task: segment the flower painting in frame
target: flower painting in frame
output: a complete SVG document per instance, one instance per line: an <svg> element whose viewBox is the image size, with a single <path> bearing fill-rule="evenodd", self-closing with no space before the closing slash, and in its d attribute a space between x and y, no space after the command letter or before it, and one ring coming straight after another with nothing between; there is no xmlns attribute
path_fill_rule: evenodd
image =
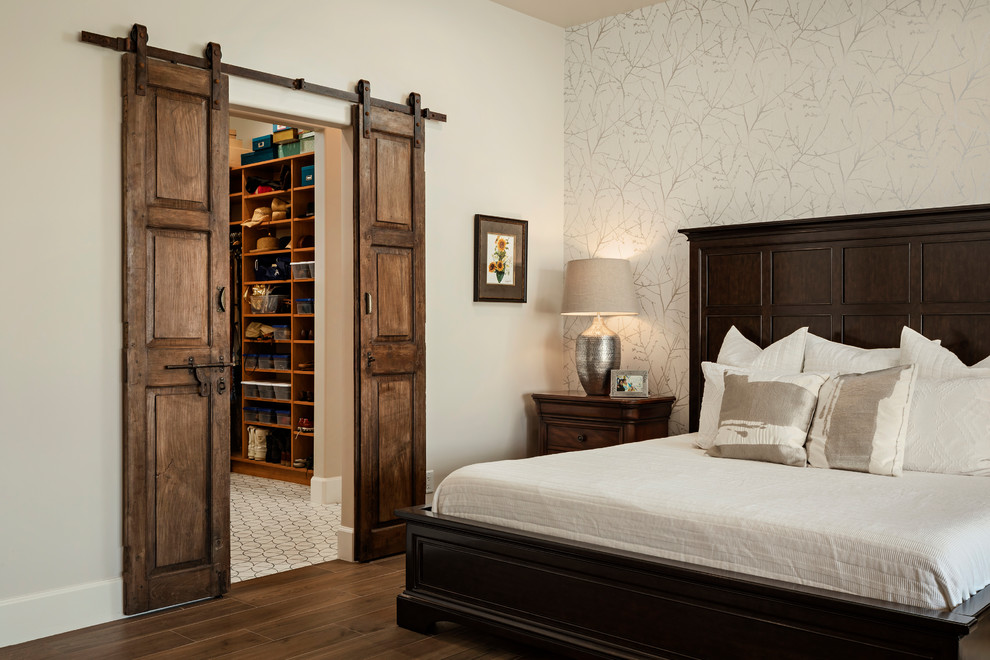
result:
<svg viewBox="0 0 990 660"><path fill-rule="evenodd" d="M475 218L475 251L474 302L526 302L527 221L489 216L478 214Z"/></svg>

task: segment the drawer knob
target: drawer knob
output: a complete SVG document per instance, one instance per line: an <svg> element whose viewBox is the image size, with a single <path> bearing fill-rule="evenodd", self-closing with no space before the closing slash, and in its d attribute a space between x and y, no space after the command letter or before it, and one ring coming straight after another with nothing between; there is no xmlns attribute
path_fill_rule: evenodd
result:
<svg viewBox="0 0 990 660"><path fill-rule="evenodd" d="M577 441L582 443L586 441L585 435L581 434L577 436Z"/></svg>

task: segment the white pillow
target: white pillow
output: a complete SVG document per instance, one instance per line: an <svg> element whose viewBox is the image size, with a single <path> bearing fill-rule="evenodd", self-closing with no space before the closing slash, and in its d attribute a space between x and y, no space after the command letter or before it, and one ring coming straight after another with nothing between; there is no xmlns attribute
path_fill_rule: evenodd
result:
<svg viewBox="0 0 990 660"><path fill-rule="evenodd" d="M717 432L713 446L707 450L710 456L769 462L804 467L808 461L805 446L809 427L815 411L819 390L828 377L821 374L766 374L761 376L754 372L740 374L730 367L723 374L724 391Z"/></svg>
<svg viewBox="0 0 990 660"><path fill-rule="evenodd" d="M835 374L862 373L890 368L900 364L901 348L864 349L831 341L809 333L806 342L803 371L808 372Z"/></svg>
<svg viewBox="0 0 990 660"><path fill-rule="evenodd" d="M931 341L919 333L905 326L902 329L900 342L903 361L908 364L915 364L919 372L919 377L936 379L957 378L971 376L990 377L990 357L984 359L972 367L968 367L953 353L936 342Z"/></svg>
<svg viewBox="0 0 990 660"><path fill-rule="evenodd" d="M702 366L705 382L699 418L699 433L695 441L696 446L707 450L713 445L717 431L724 387L722 380L723 368L729 366L775 373L800 373L803 362L808 328L804 327L763 349L743 336L733 325L727 333L720 350L717 364L703 361Z"/></svg>
<svg viewBox="0 0 990 660"><path fill-rule="evenodd" d="M910 407L904 462L904 470L967 475L990 476L990 377L952 379L918 378Z"/></svg>
<svg viewBox="0 0 990 660"><path fill-rule="evenodd" d="M902 473L909 412L917 371L913 364L862 374L833 375L820 389L817 409L808 434L807 450L809 463L812 467L842 469L897 477Z"/></svg>
<svg viewBox="0 0 990 660"><path fill-rule="evenodd" d="M804 360L805 346L809 328L803 327L763 349L743 336L733 325L726 334L716 362L724 365L784 373L799 373Z"/></svg>

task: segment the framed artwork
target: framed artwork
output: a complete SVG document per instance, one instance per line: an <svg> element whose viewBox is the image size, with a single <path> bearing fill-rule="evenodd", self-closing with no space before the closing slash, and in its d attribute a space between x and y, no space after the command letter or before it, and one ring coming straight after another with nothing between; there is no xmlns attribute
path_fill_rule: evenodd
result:
<svg viewBox="0 0 990 660"><path fill-rule="evenodd" d="M525 303L527 295L527 221L503 218L478 214L475 219L474 302L510 302Z"/></svg>
<svg viewBox="0 0 990 660"><path fill-rule="evenodd" d="M627 398L648 397L648 372L644 370L630 370L612 369L610 375L610 396L617 398Z"/></svg>

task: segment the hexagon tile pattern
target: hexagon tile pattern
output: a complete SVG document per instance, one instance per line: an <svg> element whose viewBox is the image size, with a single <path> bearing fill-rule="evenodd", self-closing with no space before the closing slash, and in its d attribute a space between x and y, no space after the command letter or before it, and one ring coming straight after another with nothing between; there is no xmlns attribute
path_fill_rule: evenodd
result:
<svg viewBox="0 0 990 660"><path fill-rule="evenodd" d="M231 473L230 493L231 507L231 583L237 582L337 559L337 530L340 526L341 504L320 505L310 502L310 490L307 486L235 473Z"/></svg>

